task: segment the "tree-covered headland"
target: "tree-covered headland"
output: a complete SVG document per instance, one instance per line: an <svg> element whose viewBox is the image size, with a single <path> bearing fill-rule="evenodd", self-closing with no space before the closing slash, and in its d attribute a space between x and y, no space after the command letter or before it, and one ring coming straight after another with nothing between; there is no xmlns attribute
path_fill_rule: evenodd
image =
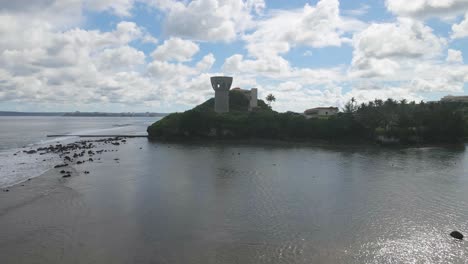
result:
<svg viewBox="0 0 468 264"><path fill-rule="evenodd" d="M308 119L301 114L291 112L281 113L274 111L262 100L258 100L258 107L248 112L249 101L242 93L230 90L230 112L221 114L214 112L214 98L210 99L190 110L180 113L173 113L152 124L147 130L150 138L161 139L259 139L293 141L308 141L321 140L333 142L352 141L360 141L409 144L420 143L455 143L463 141L467 127L465 118L467 111L465 105L458 103L422 103L409 102L405 100L397 101L390 99L385 101L376 100L358 105L354 100L349 102L345 107L344 112L328 118L314 118Z"/></svg>

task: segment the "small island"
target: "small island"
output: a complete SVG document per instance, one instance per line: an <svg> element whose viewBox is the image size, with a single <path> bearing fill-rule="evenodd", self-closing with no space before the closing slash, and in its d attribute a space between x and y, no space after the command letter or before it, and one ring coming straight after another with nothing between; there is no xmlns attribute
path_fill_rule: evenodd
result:
<svg viewBox="0 0 468 264"><path fill-rule="evenodd" d="M221 107L216 105L216 97L212 98L188 111L170 114L148 127L147 131L150 139L165 140L270 140L302 142L317 142L338 143L347 142L354 143L359 142L387 144L451 144L463 142L466 136L467 126L466 118L467 108L466 104L458 102L408 102L404 100L397 101L392 99L382 100L376 100L358 105L354 99L346 104L343 111L329 115L310 116L308 110L304 114L291 112L280 113L272 110L270 105L266 104L263 100L256 100L256 106L252 107L251 98L246 90L236 88L231 90L227 89L229 95L221 97L228 105ZM224 109L221 113L215 109Z"/></svg>

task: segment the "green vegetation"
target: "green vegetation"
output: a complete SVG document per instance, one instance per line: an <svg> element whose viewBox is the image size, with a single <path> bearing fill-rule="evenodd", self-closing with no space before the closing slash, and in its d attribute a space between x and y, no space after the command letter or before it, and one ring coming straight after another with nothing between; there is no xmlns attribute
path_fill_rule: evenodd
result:
<svg viewBox="0 0 468 264"><path fill-rule="evenodd" d="M460 142L465 137L466 125L463 105L455 103L407 103L405 99L399 102L389 99L385 101L377 100L359 105L353 100L348 103L344 113L340 113L327 119L306 119L303 115L291 112L279 113L272 110L263 100L259 100L259 107L248 112L248 99L242 93L230 91L230 113L218 114L213 111L215 99L211 99L189 111L168 115L148 128L149 138L168 139L258 139L304 141L316 140L335 141L363 141L398 142L403 144L422 143L453 143Z"/></svg>
<svg viewBox="0 0 468 264"><path fill-rule="evenodd" d="M266 100L268 103L271 108L271 104L276 101L276 97L272 94L268 94L266 98Z"/></svg>
<svg viewBox="0 0 468 264"><path fill-rule="evenodd" d="M404 99L398 102L389 98L387 101L377 100L362 104L357 108L353 114L357 122L363 125L369 134L367 136L371 138L392 138L404 143L454 143L462 141L465 136L466 131L466 120L464 112L465 105L461 103L426 103L422 102L417 105L414 101L409 103Z"/></svg>

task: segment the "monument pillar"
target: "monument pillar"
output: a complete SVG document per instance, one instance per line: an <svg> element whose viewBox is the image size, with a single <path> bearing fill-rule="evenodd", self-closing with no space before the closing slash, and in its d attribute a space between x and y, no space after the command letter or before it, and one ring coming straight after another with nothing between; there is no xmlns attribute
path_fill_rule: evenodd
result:
<svg viewBox="0 0 468 264"><path fill-rule="evenodd" d="M231 77L218 76L210 77L212 86L215 91L215 112L220 113L224 113L229 112L229 91L232 84L233 78Z"/></svg>

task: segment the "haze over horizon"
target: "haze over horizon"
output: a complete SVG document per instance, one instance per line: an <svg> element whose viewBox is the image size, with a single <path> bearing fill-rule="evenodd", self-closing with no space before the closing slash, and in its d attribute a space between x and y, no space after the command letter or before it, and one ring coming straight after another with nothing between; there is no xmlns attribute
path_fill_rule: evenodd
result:
<svg viewBox="0 0 468 264"><path fill-rule="evenodd" d="M358 102L387 98L432 101L449 94L455 95L466 94L468 90L468 0L437 0L405 1L401 0L357 1L322 0L318 1L210 0L185 1L163 0L59 0L16 1L0 0L0 111L61 112L85 111L116 112L170 112L187 110L213 96L209 77L215 75L234 76L233 87L259 87L259 99L272 92L278 100L272 107L279 111L298 111L317 106L341 106L353 96Z"/></svg>

